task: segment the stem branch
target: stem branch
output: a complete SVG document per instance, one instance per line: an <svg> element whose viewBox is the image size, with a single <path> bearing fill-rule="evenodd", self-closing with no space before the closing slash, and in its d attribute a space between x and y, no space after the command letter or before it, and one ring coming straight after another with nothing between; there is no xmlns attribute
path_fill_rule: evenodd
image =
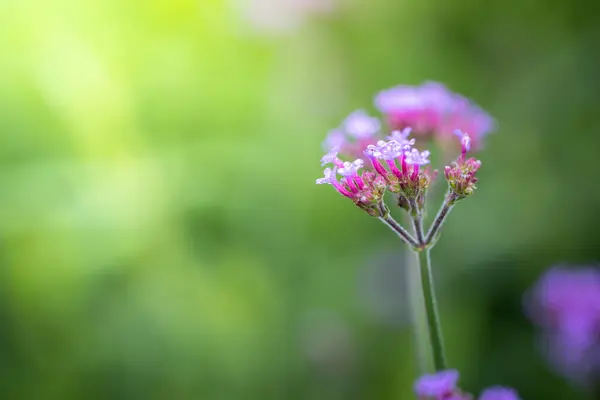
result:
<svg viewBox="0 0 600 400"><path fill-rule="evenodd" d="M456 194L450 192L446 197L444 202L434 220L429 231L426 236L425 240L425 244L431 247L441 227L452 208L453 208L457 198Z"/></svg>
<svg viewBox="0 0 600 400"><path fill-rule="evenodd" d="M412 217L412 221L417 241L420 247L423 247L425 243L423 232L422 221L423 218L415 200L410 200L410 206L411 208L410 213Z"/></svg>
<svg viewBox="0 0 600 400"><path fill-rule="evenodd" d="M419 243L411 236L407 230L403 227L388 213L383 216L378 218L395 232L402 240L413 248L418 247Z"/></svg>

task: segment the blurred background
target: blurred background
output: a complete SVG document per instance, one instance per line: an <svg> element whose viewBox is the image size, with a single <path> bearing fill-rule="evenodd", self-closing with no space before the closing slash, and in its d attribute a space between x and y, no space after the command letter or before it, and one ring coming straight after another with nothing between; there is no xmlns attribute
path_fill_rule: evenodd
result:
<svg viewBox="0 0 600 400"><path fill-rule="evenodd" d="M417 84L434 79L475 100L497 118L500 129L486 140L478 194L457 206L432 254L450 363L461 371L462 387L474 393L494 383L517 387L524 399L581 399L582 393L552 372L540 355L535 330L522 312L522 295L545 269L558 262L589 264L600 259L598 232L600 119L600 13L589 0L524 1L260 0L95 0L1 0L0 13L0 307L0 399L410 399L417 372L406 309L403 247L392 233L328 187L316 186L324 134L357 107L373 111L372 100L377 91L399 84Z"/></svg>

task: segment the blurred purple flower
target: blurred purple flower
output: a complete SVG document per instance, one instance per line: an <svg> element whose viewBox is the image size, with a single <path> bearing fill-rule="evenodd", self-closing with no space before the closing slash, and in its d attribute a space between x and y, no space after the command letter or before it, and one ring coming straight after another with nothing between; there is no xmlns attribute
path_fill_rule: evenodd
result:
<svg viewBox="0 0 600 400"><path fill-rule="evenodd" d="M369 116L364 110L357 110L350 114L344 121L344 129L348 134L357 139L370 138L377 134L380 130L381 124L378 118Z"/></svg>
<svg viewBox="0 0 600 400"><path fill-rule="evenodd" d="M557 371L576 382L584 384L596 378L600 368L600 270L590 267L575 269L560 266L552 268L544 274L526 296L526 310L533 321L542 328L546 354Z"/></svg>
<svg viewBox="0 0 600 400"><path fill-rule="evenodd" d="M400 85L380 92L375 99L375 105L386 116L388 124L394 129L401 129L412 126L414 134L428 137L431 136L443 142L452 141L454 132L458 129L469 134L475 149L481 148L483 137L495 129L495 120L481 108L463 96L449 91L444 85L434 82L427 82L419 86Z"/></svg>
<svg viewBox="0 0 600 400"><path fill-rule="evenodd" d="M381 121L376 117L372 117L363 110L358 110L351 113L342 123L342 127L333 129L327 136L323 144L324 150L329 151L334 148L338 148L340 153L350 158L364 158L363 151L368 145L375 143L381 128Z"/></svg>
<svg viewBox="0 0 600 400"><path fill-rule="evenodd" d="M432 374L423 375L415 382L414 389L419 400L471 400L472 396L463 392L456 386L459 378L459 372L456 370L445 370ZM515 390L507 387L495 386L485 390L478 399L481 400L521 400Z"/></svg>
<svg viewBox="0 0 600 400"><path fill-rule="evenodd" d="M479 400L520 400L520 398L515 390L511 388L499 386L495 386L487 389L480 395Z"/></svg>
<svg viewBox="0 0 600 400"><path fill-rule="evenodd" d="M330 150L334 148L340 148L345 145L346 145L347 141L346 136L341 129L336 128L330 131L326 137L325 142L324 140L323 146L325 150Z"/></svg>
<svg viewBox="0 0 600 400"><path fill-rule="evenodd" d="M420 399L427 399L438 400L451 398L451 397L457 390L457 384L459 377L459 372L456 370L445 370L437 373L424 375L417 379L414 386L415 392Z"/></svg>

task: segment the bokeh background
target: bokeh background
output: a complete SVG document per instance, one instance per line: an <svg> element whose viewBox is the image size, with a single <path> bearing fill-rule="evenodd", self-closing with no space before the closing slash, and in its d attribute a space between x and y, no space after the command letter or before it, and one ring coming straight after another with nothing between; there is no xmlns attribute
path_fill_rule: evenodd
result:
<svg viewBox="0 0 600 400"><path fill-rule="evenodd" d="M462 372L461 384L472 393L492 384L516 386L525 399L576 399L584 395L550 370L540 355L536 332L522 312L522 295L545 269L558 262L589 264L599 259L600 23L597 6L586 0L475 1L309 0L151 0L1 0L0 7L0 399L410 399L416 370L407 315L403 248L393 234L328 187L316 186L323 136L355 108L372 109L372 96L390 86L436 80L473 99L498 118L499 130L487 139L478 193L455 209L433 254L443 324L451 364Z"/></svg>

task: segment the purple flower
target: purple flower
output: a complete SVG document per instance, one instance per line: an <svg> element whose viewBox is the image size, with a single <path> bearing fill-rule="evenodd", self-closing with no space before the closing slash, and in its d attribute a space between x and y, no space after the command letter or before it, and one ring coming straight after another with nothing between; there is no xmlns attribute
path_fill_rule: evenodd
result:
<svg viewBox="0 0 600 400"><path fill-rule="evenodd" d="M408 127L401 130L394 130L388 138L395 141L406 148L405 150L407 150L415 144L415 139L408 139L408 138L412 131L412 128Z"/></svg>
<svg viewBox="0 0 600 400"><path fill-rule="evenodd" d="M355 205L362 209L372 216L383 216L386 211L382 201L387 186L384 178L368 171L361 174L358 171L363 168L364 161L361 159L357 159L352 162L344 162L337 157L337 150L335 149L325 155L322 159L322 165L333 164L333 168L325 168L323 172L324 176L316 180L316 184L331 184L339 193L353 201ZM337 177L338 173L342 178L338 181Z"/></svg>
<svg viewBox="0 0 600 400"><path fill-rule="evenodd" d="M406 151L405 154L406 159L406 163L410 165L424 165L429 164L429 160L430 152L428 151L419 152L417 149L414 148L410 151Z"/></svg>
<svg viewBox="0 0 600 400"><path fill-rule="evenodd" d="M470 136L466 133L459 129L456 129L453 133L461 140L462 153L465 154L471 150L471 141Z"/></svg>
<svg viewBox="0 0 600 400"><path fill-rule="evenodd" d="M388 122L393 129L403 129L411 126L417 136L432 136L443 142L451 141L453 132L457 129L468 132L475 147L480 147L484 136L495 129L495 121L486 112L466 98L450 91L444 85L433 82L427 82L419 86L400 85L380 92L375 99L375 105L386 117Z"/></svg>
<svg viewBox="0 0 600 400"><path fill-rule="evenodd" d="M324 171L324 176L323 178L319 178L316 180L316 184L331 184L335 177L335 171L330 168L326 168Z"/></svg>
<svg viewBox="0 0 600 400"><path fill-rule="evenodd" d="M456 94L452 110L442 122L441 131L447 134L458 129L464 132L468 132L475 143L475 148L480 148L484 137L489 133L496 129L496 121L481 108L463 96Z"/></svg>
<svg viewBox="0 0 600 400"><path fill-rule="evenodd" d="M396 138L388 141L378 141L376 145L370 145L364 150L364 154L369 158L374 169L379 175L383 177L388 184L389 190L403 197L403 205L405 199L410 205L415 203L421 206L423 202L424 194L434 176L428 168L421 171L420 166L428 164L430 152L426 151L419 152L417 149L411 147L414 143L414 139L408 139L409 130L406 129L402 132L398 132L393 136Z"/></svg>
<svg viewBox="0 0 600 400"><path fill-rule="evenodd" d="M449 398L457 391L457 384L459 377L459 372L456 370L446 370L434 374L422 375L415 383L414 390L419 399L427 399L438 400Z"/></svg>
<svg viewBox="0 0 600 400"><path fill-rule="evenodd" d="M343 131L339 129L332 129L328 134L322 146L327 150L335 148L340 148L346 144L347 140L345 135Z"/></svg>
<svg viewBox="0 0 600 400"><path fill-rule="evenodd" d="M520 398L515 390L511 388L499 386L495 386L485 390L480 396L478 400L520 400Z"/></svg>
<svg viewBox="0 0 600 400"><path fill-rule="evenodd" d="M471 195L476 188L476 184L478 181L476 174L481 165L481 161L474 158L466 159L466 155L471 146L471 141L470 136L457 129L454 133L461 138L462 148L461 154L457 160L444 168L444 174L448 183L451 193L457 200L465 198Z"/></svg>
<svg viewBox="0 0 600 400"><path fill-rule="evenodd" d="M388 160L392 160L402 155L404 151L408 149L400 144L394 140L387 141L379 140L376 145L370 145L364 150L364 154L371 158L372 157L377 159Z"/></svg>
<svg viewBox="0 0 600 400"><path fill-rule="evenodd" d="M583 383L596 377L600 370L600 272L597 268L588 267L576 269L560 266L556 266L547 271L538 281L526 296L526 309L531 319L543 329L543 336L546 347L546 354L550 361L559 372L575 381Z"/></svg>
<svg viewBox="0 0 600 400"><path fill-rule="evenodd" d="M338 147L334 147L326 154L321 158L321 166L324 166L328 164L335 164L337 160L338 162L338 157L337 157L339 149Z"/></svg>
<svg viewBox="0 0 600 400"><path fill-rule="evenodd" d="M371 117L363 110L357 110L349 115L344 122L343 126L345 131L350 135L358 139L362 139L369 138L375 135L379 132L381 125L380 121L375 117Z"/></svg>
<svg viewBox="0 0 600 400"><path fill-rule="evenodd" d="M342 176L347 177L357 176L358 170L362 168L364 163L363 159L358 159L353 162L344 162L342 167L338 169L338 173Z"/></svg>
<svg viewBox="0 0 600 400"><path fill-rule="evenodd" d="M456 370L445 370L436 373L422 376L415 383L414 390L419 400L472 400L472 396L463 392L456 386L459 378L459 372ZM487 389L480 395L479 400L520 400L516 391L507 387L495 386Z"/></svg>
<svg viewBox="0 0 600 400"><path fill-rule="evenodd" d="M363 151L367 146L376 142L376 137L380 131L381 127L381 123L378 118L369 116L364 110L357 110L350 114L342 123L342 127L330 131L323 143L323 147L327 152L333 148L338 148L340 153L351 158L359 158L363 156Z"/></svg>

